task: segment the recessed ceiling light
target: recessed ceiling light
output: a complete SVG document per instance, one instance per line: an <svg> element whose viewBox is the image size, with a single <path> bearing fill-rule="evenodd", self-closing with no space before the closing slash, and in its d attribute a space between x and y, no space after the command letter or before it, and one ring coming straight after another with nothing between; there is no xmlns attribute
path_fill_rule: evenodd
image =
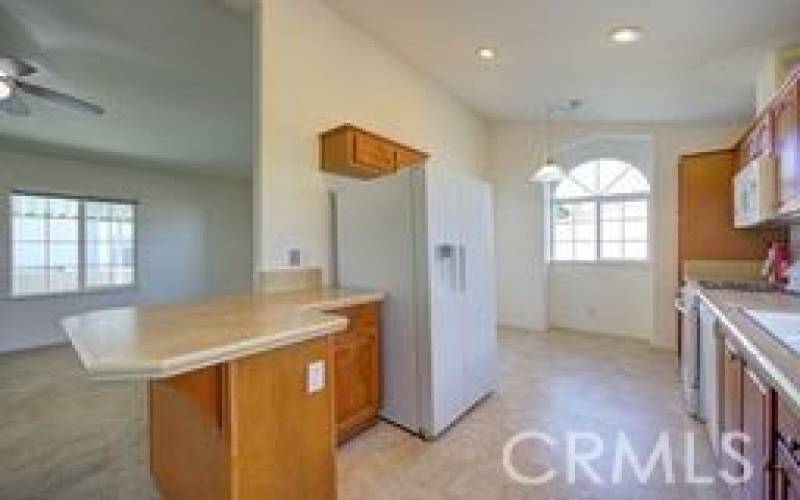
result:
<svg viewBox="0 0 800 500"><path fill-rule="evenodd" d="M612 41L619 44L628 44L636 42L640 40L642 36L642 29L638 27L619 27L612 30L609 35Z"/></svg>
<svg viewBox="0 0 800 500"><path fill-rule="evenodd" d="M497 52L494 48L490 47L479 47L476 51L477 56L482 60L487 61L491 61L497 59Z"/></svg>

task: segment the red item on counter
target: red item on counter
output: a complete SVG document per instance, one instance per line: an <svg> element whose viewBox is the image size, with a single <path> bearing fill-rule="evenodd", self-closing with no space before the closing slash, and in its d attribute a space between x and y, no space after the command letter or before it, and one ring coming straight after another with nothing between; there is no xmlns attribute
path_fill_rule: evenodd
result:
<svg viewBox="0 0 800 500"><path fill-rule="evenodd" d="M776 242L771 244L768 252L764 270L771 283L782 285L788 283L788 270L790 263L790 255L789 246L785 243Z"/></svg>

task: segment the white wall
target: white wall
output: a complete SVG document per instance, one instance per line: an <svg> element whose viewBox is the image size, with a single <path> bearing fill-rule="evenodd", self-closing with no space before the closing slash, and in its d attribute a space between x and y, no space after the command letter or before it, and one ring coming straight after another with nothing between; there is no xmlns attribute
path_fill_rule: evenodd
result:
<svg viewBox="0 0 800 500"><path fill-rule="evenodd" d="M104 165L26 154L0 151L0 304L0 352L59 342L65 340L56 323L62 316L84 310L133 304L172 301L238 289L248 289L252 278L252 210L250 181L167 171ZM136 290L45 298L8 299L8 288L9 215L6 195L12 188L140 200L137 222L139 282Z"/></svg>
<svg viewBox="0 0 800 500"><path fill-rule="evenodd" d="M500 320L502 324L533 330L542 330L548 327L548 271L544 257L544 206L541 186L526 185L526 178L542 160L544 129L541 123L503 123L492 123L490 130L490 176L495 188L496 218L496 245L498 257L498 295ZM654 190L652 194L654 237L652 245L653 269L653 326L650 330L652 345L673 349L675 326L673 300L678 278L677 253L678 202L677 167L679 154L730 146L742 128L740 124L607 124L559 122L553 127L557 145L572 143L592 135L642 135L652 137L654 149L652 182ZM585 301L593 297L601 297L612 284L603 283L589 291L584 282L580 291L573 287L553 291L563 300L573 294ZM639 329L630 327L628 334L632 335ZM615 283L619 287L626 286L624 282ZM635 305L634 298L626 302ZM598 300L598 311L603 304Z"/></svg>
<svg viewBox="0 0 800 500"><path fill-rule="evenodd" d="M652 264L574 264L560 263L550 265L547 290L548 296L548 320L551 327L593 333L617 335L648 340L653 337L654 325L654 285Z"/></svg>
<svg viewBox="0 0 800 500"><path fill-rule="evenodd" d="M258 229L258 268L271 268L286 265L288 248L299 248L303 253L305 265L320 265L329 276L330 229L326 179L318 170L318 133L348 121L431 153L430 168L451 167L481 176L487 164L487 132L484 122L425 76L390 52L373 39L344 20L318 0L271 0L264 3L260 14L261 84L260 164L256 175L260 224Z"/></svg>

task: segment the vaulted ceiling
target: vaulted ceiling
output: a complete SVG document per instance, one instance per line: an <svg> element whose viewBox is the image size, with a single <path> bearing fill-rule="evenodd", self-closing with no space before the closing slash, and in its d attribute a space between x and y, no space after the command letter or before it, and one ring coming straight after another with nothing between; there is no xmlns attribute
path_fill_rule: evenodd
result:
<svg viewBox="0 0 800 500"><path fill-rule="evenodd" d="M58 107L32 97L26 99L33 112L31 116L19 118L0 114L0 143L47 152L116 161L238 176L251 175L253 142L253 26L251 14L235 7L242 2L221 0L1 0L0 5L0 54L23 58L41 70L28 80L98 103L107 109L107 114L97 117Z"/></svg>
<svg viewBox="0 0 800 500"><path fill-rule="evenodd" d="M346 18L369 33L450 90L479 113L490 118L520 120L542 117L546 103L574 97L583 99L586 105L573 116L577 119L613 121L709 121L737 119L752 113L755 75L767 50L800 40L800 0L399 0L324 0ZM612 44L607 35L613 27L631 25L642 26L645 36L639 44L623 46ZM495 63L481 64L474 55L478 46L496 47L499 57Z"/></svg>

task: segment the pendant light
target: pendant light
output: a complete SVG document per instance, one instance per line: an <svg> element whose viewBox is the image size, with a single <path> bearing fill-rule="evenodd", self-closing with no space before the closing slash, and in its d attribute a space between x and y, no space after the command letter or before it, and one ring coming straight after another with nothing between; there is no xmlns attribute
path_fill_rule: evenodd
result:
<svg viewBox="0 0 800 500"><path fill-rule="evenodd" d="M564 168L556 161L551 149L551 114L555 111L571 111L580 106L581 101L577 99L571 99L560 106L549 105L546 107L545 126L545 148L544 163L529 177L528 181L532 183L535 182L544 184L548 184L560 182L566 175Z"/></svg>

